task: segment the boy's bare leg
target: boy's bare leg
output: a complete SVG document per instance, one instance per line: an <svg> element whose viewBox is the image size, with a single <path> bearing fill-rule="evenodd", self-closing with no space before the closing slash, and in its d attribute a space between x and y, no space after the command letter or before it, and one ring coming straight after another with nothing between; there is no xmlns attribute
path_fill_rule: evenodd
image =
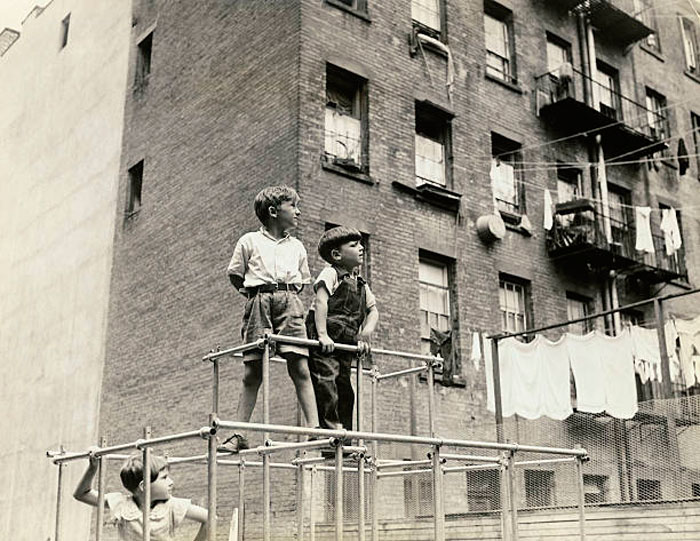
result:
<svg viewBox="0 0 700 541"><path fill-rule="evenodd" d="M258 391L262 381L262 361L249 361L244 364L244 370L243 385L239 399L237 410L236 419L243 422L249 422L251 418L256 402Z"/></svg>
<svg viewBox="0 0 700 541"><path fill-rule="evenodd" d="M309 369L307 357L292 353L287 353L283 355L287 360L287 370L295 386L297 398L301 406L308 427L315 427L319 426L318 414L314 392Z"/></svg>

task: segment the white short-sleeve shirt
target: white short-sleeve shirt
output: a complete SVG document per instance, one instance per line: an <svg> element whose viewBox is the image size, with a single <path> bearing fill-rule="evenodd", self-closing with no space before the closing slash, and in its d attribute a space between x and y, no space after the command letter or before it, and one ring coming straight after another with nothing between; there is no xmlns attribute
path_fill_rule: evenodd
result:
<svg viewBox="0 0 700 541"><path fill-rule="evenodd" d="M141 541L143 537L143 513L131 495L117 492L105 494L105 498L112 517L111 522L116 524L120 541ZM172 497L166 501L157 503L150 511L150 532L152 541L174 541L175 530L184 519L192 500Z"/></svg>
<svg viewBox="0 0 700 541"><path fill-rule="evenodd" d="M340 284L340 274L343 274L343 271L338 272L334 266L326 266L319 274L313 285L314 292L318 291L318 286L323 285L331 296L334 294ZM376 306L376 299L369 287L365 282L365 288L366 310L367 312ZM313 303L312 309L316 306Z"/></svg>
<svg viewBox="0 0 700 541"><path fill-rule="evenodd" d="M299 240L287 234L282 239L275 239L262 227L260 230L244 234L236 244L233 255L227 269L228 274L243 277L243 287L254 287L266 284L279 283L294 284L300 286L311 282L306 250Z"/></svg>

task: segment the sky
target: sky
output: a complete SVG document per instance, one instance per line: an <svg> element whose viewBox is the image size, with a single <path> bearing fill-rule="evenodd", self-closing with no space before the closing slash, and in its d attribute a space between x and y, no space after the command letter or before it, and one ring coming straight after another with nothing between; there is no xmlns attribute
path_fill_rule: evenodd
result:
<svg viewBox="0 0 700 541"><path fill-rule="evenodd" d="M21 22L35 5L45 6L48 0L0 0L0 30L8 27L21 32Z"/></svg>

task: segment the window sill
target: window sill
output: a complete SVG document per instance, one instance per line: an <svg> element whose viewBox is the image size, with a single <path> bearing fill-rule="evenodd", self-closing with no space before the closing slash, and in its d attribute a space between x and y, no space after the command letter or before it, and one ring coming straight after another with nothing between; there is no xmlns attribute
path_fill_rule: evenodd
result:
<svg viewBox="0 0 700 541"><path fill-rule="evenodd" d="M435 31L431 31L425 27L419 24L414 21L412 32L409 37L410 52L411 56L415 56L421 48L429 51L446 59L449 57L447 51L428 41L421 42L418 36L423 35L434 39L446 45L446 42L441 38L441 34Z"/></svg>
<svg viewBox="0 0 700 541"><path fill-rule="evenodd" d="M517 82L513 83L504 80L492 75L485 71L485 78L489 80L499 84L510 90L519 94L523 94L523 90Z"/></svg>
<svg viewBox="0 0 700 541"><path fill-rule="evenodd" d="M457 212L460 206L461 200L461 194L436 185L426 183L419 186L410 186L404 183L397 181L393 181L392 185L413 195L418 200L427 202L450 211Z"/></svg>
<svg viewBox="0 0 700 541"><path fill-rule="evenodd" d="M650 47L649 46L642 43L641 45L640 43L640 48L658 60L665 63L665 59L662 54L660 50L657 50Z"/></svg>
<svg viewBox="0 0 700 541"><path fill-rule="evenodd" d="M532 227L526 214L517 214L502 210L499 211L499 212L507 230L513 231L528 237L532 236ZM527 219L527 224L524 223L524 219Z"/></svg>
<svg viewBox="0 0 700 541"><path fill-rule="evenodd" d="M700 84L700 74L692 72L686 69L685 71L684 69L684 74L689 78L695 82Z"/></svg>
<svg viewBox="0 0 700 541"><path fill-rule="evenodd" d="M355 8L349 6L337 0L325 0L325 3L329 5L339 9L356 17L363 20L368 23L372 23L371 19L366 11L362 11Z"/></svg>
<svg viewBox="0 0 700 541"><path fill-rule="evenodd" d="M366 184L373 185L377 183L367 174L358 169L350 168L334 163L332 160L324 155L321 155L321 167L325 170L353 179Z"/></svg>

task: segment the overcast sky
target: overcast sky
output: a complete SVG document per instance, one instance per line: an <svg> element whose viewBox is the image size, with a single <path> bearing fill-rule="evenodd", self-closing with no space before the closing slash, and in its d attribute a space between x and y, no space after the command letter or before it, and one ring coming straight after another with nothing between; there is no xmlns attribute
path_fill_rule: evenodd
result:
<svg viewBox="0 0 700 541"><path fill-rule="evenodd" d="M8 27L21 32L21 22L36 4L43 6L47 4L47 0L0 0L0 30Z"/></svg>

